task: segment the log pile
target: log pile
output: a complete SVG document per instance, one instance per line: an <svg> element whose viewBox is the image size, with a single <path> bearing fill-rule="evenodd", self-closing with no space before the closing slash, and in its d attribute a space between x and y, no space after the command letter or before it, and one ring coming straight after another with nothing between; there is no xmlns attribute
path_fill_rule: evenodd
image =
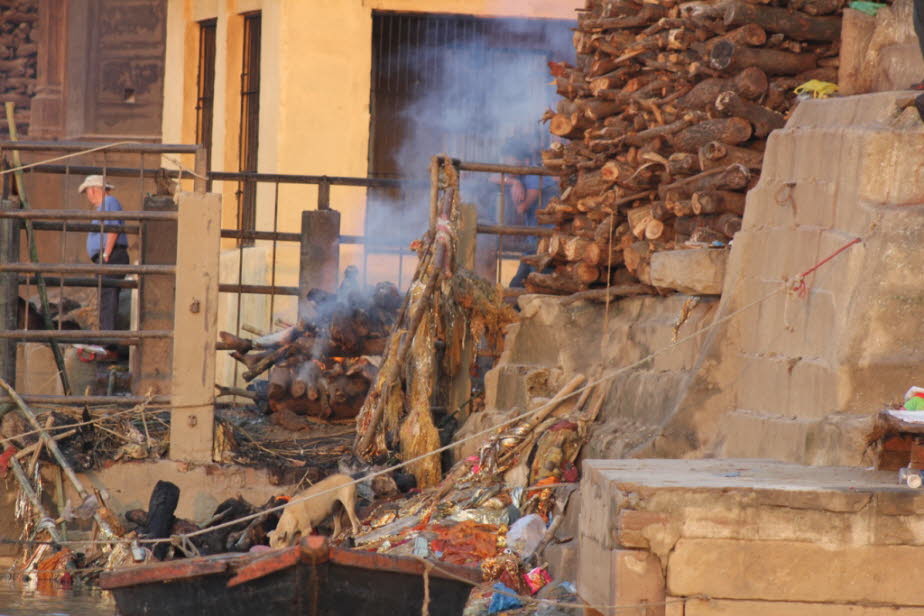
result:
<svg viewBox="0 0 924 616"><path fill-rule="evenodd" d="M587 0L573 37L578 63L549 63L561 101L544 115L552 134L562 140L543 152L543 165L560 173L562 194L537 213L539 223L556 225L556 233L540 241L538 254L528 258L541 271L529 275L526 286L530 292L569 294L593 287L650 282L649 265L651 252L718 241L725 243L740 229L746 193L758 181L767 134L783 125L796 100L793 88L812 79L836 82L842 0L710 0L679 3L669 0L640 3L635 0Z"/></svg>
<svg viewBox="0 0 924 616"><path fill-rule="evenodd" d="M38 0L0 0L0 102L13 101L16 105L16 123L24 133L28 128L31 100L35 93L36 83L38 28ZM0 133L8 133L6 117L0 118Z"/></svg>
<svg viewBox="0 0 924 616"><path fill-rule="evenodd" d="M344 280L336 294L313 288L307 296L314 308L314 317L275 333L253 339L241 338L227 332L220 332L220 342L244 366L243 379L249 382L268 371L267 397L274 421L292 429L300 429L308 425L295 416L308 416L326 419L348 419L356 416L377 373L377 366L403 298L392 283L379 283L369 292L360 289L356 268L351 266L346 272Z"/></svg>

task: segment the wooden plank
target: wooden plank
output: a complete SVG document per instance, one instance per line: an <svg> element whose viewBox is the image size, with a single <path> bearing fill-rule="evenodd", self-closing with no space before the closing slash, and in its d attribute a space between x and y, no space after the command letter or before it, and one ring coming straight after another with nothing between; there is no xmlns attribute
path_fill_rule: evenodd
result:
<svg viewBox="0 0 924 616"><path fill-rule="evenodd" d="M207 464L212 461L215 371L216 353L214 348L217 338L218 287L221 201L219 194L180 192L177 197L178 210L176 286L174 308L173 385L169 458Z"/></svg>
<svg viewBox="0 0 924 616"><path fill-rule="evenodd" d="M330 562L334 564L365 569L380 570L413 575L422 575L425 569L424 563L418 559L407 557L401 557L378 553L332 547L330 551ZM454 580L461 578L475 585L482 582L481 570L453 564L440 562L434 562L434 566L429 575L445 579Z"/></svg>
<svg viewBox="0 0 924 616"><path fill-rule="evenodd" d="M159 562L103 572L100 576L99 584L101 588L108 590L142 584L170 581L175 581L226 572L234 561L246 558L239 555L226 555L201 557L179 560Z"/></svg>

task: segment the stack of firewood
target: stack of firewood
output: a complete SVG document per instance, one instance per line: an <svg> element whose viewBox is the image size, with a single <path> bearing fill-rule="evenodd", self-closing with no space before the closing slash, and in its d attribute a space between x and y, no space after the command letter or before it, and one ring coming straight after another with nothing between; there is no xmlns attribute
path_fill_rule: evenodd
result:
<svg viewBox="0 0 924 616"><path fill-rule="evenodd" d="M403 298L392 283L380 283L370 292L361 290L356 279L356 268L350 267L337 294L312 289L307 296L314 308L313 317L275 333L253 339L241 338L227 332L220 332L221 347L233 351L232 356L244 365L243 379L249 382L268 371L268 386L266 390L270 410L280 415L280 424L292 425L291 415L305 415L327 419L344 419L356 416L377 373L377 367Z"/></svg>
<svg viewBox="0 0 924 616"><path fill-rule="evenodd" d="M24 131L28 125L31 100L35 93L36 81L38 4L37 0L0 0L0 102L13 101L16 105L16 123ZM7 123L5 115L0 112L0 132L7 133Z"/></svg>
<svg viewBox="0 0 924 616"><path fill-rule="evenodd" d="M740 229L746 191L757 183L768 133L783 126L797 99L793 89L811 79L836 82L842 0L724 0L677 3L671 0L587 0L574 35L578 64L550 63L562 101L545 115L553 135L563 139L543 153L543 165L560 173L562 194L537 214L540 223L556 225L556 233L540 241L538 254L529 258L542 271L530 274L526 286L532 292L571 293L591 287L649 281L649 263L652 252L694 245L725 243Z"/></svg>

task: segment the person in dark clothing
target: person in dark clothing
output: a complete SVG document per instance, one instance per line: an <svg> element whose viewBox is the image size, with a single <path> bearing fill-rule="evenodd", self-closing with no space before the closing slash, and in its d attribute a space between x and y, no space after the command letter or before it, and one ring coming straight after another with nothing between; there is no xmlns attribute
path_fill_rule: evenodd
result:
<svg viewBox="0 0 924 616"><path fill-rule="evenodd" d="M103 232L88 232L86 243L87 254L93 263L104 264L128 264L127 239L125 233ZM106 212L123 211L122 207L118 200L110 194L113 187L105 182L101 175L91 175L86 177L78 190L97 211ZM119 299L119 288L103 287L99 301L99 330L115 330ZM102 277L111 280L121 279L125 276L108 274ZM123 225L122 220L104 220L103 223L108 224ZM107 348L113 356L117 347L111 346ZM94 220L93 224L100 224L100 220Z"/></svg>
<svg viewBox="0 0 924 616"><path fill-rule="evenodd" d="M536 211L546 205L551 197L559 193L552 178L545 176L530 175L528 176L509 176L508 181L517 224L529 226L537 226ZM526 166L534 165L533 152L529 147L522 143L515 141L504 147L503 160L506 164ZM510 283L510 288L522 288L528 275L536 269L522 261ZM522 247L527 254L535 254L538 242L536 237L528 237Z"/></svg>

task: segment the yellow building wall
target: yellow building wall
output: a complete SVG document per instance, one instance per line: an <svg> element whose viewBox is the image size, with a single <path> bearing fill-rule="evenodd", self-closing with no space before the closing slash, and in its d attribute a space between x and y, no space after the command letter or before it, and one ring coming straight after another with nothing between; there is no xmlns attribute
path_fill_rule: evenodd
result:
<svg viewBox="0 0 924 616"><path fill-rule="evenodd" d="M270 173L367 177L370 115L369 109L372 63L372 11L395 11L462 14L482 16L572 19L584 0L168 0L163 127L163 142L195 143L199 21L216 18L216 69L212 148L212 170L235 171L239 168L238 153L243 25L243 13L262 11L260 117L258 171ZM277 244L275 273L267 264L273 257L270 242L258 242L240 255L233 240L223 240L222 282L237 282L237 272L243 271L243 284L262 284L297 285L299 251L296 243ZM317 191L314 186L281 185L260 184L257 197L257 230L272 230L275 222L279 231L299 232L302 210L316 208ZM268 301L244 301L245 312L239 322L230 304L224 308L220 328L234 330L238 322L269 332L280 320L292 322L295 317L295 302L277 298L270 313ZM331 205L341 213L342 234L363 235L366 191L349 187L331 187ZM368 281L398 280L399 258L372 254L365 265L361 246L343 245L341 251L341 271L348 265L367 266ZM235 227L237 214L237 183L215 182L212 189L223 196L223 228ZM415 265L410 257L400 261L403 281L408 281ZM180 162L191 170L191 159Z"/></svg>

